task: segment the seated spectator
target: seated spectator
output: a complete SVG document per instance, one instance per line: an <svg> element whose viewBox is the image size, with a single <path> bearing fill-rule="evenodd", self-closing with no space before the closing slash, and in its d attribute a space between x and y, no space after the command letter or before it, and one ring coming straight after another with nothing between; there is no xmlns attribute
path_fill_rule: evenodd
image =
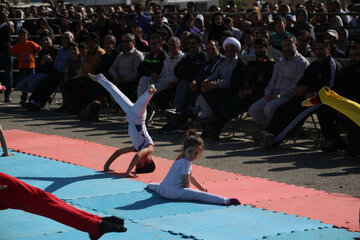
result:
<svg viewBox="0 0 360 240"><path fill-rule="evenodd" d="M342 28L337 29L338 35L338 40L336 44L337 48L341 51L345 53L346 56L349 50L350 43L349 38L349 31L345 28L342 27Z"/></svg>
<svg viewBox="0 0 360 240"><path fill-rule="evenodd" d="M290 131L295 129L297 125L303 123L308 116L314 112L316 112L324 135L325 141L335 141L340 145L345 146L345 144L340 137L333 122L328 120L333 116L336 115L336 111L325 105L321 105L321 107L315 107L307 108L301 106L301 102L317 93L323 86L329 86L331 89L338 88L340 81L340 76L342 68L340 64L333 59L330 55L330 43L323 40L316 40L315 45L315 52L316 60L311 63L306 69L301 79L297 84L296 95L280 106L276 111L268 126L257 136L257 140L267 142L267 145L271 145L275 147L288 135ZM279 140L273 141L275 136L279 136ZM327 147L322 149L327 152Z"/></svg>
<svg viewBox="0 0 360 240"><path fill-rule="evenodd" d="M219 44L221 41L221 35L223 31L227 30L231 30L232 29L228 29L226 25L224 24L222 14L218 12L215 13L211 15L211 23L207 37L207 41L212 40L214 40L218 42Z"/></svg>
<svg viewBox="0 0 360 240"><path fill-rule="evenodd" d="M139 76L150 76L154 74L159 75L163 67L163 61L166 59L167 55L165 51L163 49L163 40L161 36L159 35L152 35L152 36L149 41L150 41L150 52L146 54L145 58L143 60L140 64L138 68L138 72Z"/></svg>
<svg viewBox="0 0 360 240"><path fill-rule="evenodd" d="M164 90L175 86L177 82L177 78L174 74L174 69L177 63L181 60L184 55L180 50L180 40L176 37L171 37L168 41L169 54L164 61L162 69L159 75L156 71L149 76L142 76L139 81L139 86L138 84L137 93L140 97L148 88L149 84L154 84L157 90L156 94ZM152 35L155 36L157 35Z"/></svg>
<svg viewBox="0 0 360 240"><path fill-rule="evenodd" d="M310 35L308 31L304 30L297 34L297 51L303 56L307 58L309 57L313 57L315 56L310 45Z"/></svg>
<svg viewBox="0 0 360 240"><path fill-rule="evenodd" d="M142 52L146 52L150 51L150 49L148 41L144 39L144 33L142 28L140 27L133 26L132 28L132 32L135 37L135 45L136 49Z"/></svg>
<svg viewBox="0 0 360 240"><path fill-rule="evenodd" d="M296 38L292 36L289 36L282 41L282 45L284 57L280 61L275 64L273 74L271 79L265 90L265 96L260 99L250 106L250 107L247 113L257 121L265 125L269 123L276 109L295 95L296 89L296 84L301 78L305 70L309 64L305 58L296 51Z"/></svg>
<svg viewBox="0 0 360 240"><path fill-rule="evenodd" d="M296 22L295 17L291 14L286 14L284 18L285 18L286 24L286 31L287 31L293 35L295 35L295 31L296 32L294 27Z"/></svg>
<svg viewBox="0 0 360 240"><path fill-rule="evenodd" d="M180 41L180 50L184 53L188 53L187 42L188 36L189 38L190 33L189 31L185 31L181 34Z"/></svg>
<svg viewBox="0 0 360 240"><path fill-rule="evenodd" d="M144 58L144 54L135 48L135 36L132 34L124 34L122 37L122 43L123 51L119 53L119 54L112 65L109 70L110 75L113 77L113 82L127 97L133 101L136 100L136 94L138 74L137 70L139 66Z"/></svg>
<svg viewBox="0 0 360 240"><path fill-rule="evenodd" d="M292 34L286 31L286 23L285 19L281 16L277 16L274 20L274 28L275 32L273 32L271 37L272 39L272 43L273 47L281 51L282 51L282 40L286 38L288 36L292 36Z"/></svg>
<svg viewBox="0 0 360 240"><path fill-rule="evenodd" d="M206 61L206 54L201 50L202 44L202 38L200 34L193 33L189 35L187 44L188 44L189 53L185 55L182 59L176 66L174 72L175 75L178 79L178 83L176 89L176 93L174 97L173 105L177 114L182 116L185 114L188 104L189 85L195 78ZM167 133L172 133L176 131L180 124L176 124L169 121L161 130L162 132Z"/></svg>
<svg viewBox="0 0 360 240"><path fill-rule="evenodd" d="M225 17L224 20L224 24L227 28L231 30L233 34L233 38L234 36L239 42L242 38L242 34L241 31L237 28L234 27L233 19L230 17Z"/></svg>
<svg viewBox="0 0 360 240"><path fill-rule="evenodd" d="M194 26L200 30L200 33L203 38L206 32L205 26L204 23L204 16L201 14L197 14L194 21Z"/></svg>
<svg viewBox="0 0 360 240"><path fill-rule="evenodd" d="M305 31L309 32L310 36L310 43L312 43L315 41L316 37L315 38L314 28L311 23L308 22L309 18L308 13L306 9L300 8L302 9L297 10L296 13L296 22L294 26L294 30L295 34L294 34L297 38L299 33L305 30Z"/></svg>
<svg viewBox="0 0 360 240"><path fill-rule="evenodd" d="M145 36L147 33L147 29L148 25L150 22L150 17L144 14L144 6L141 4L136 4L135 9L135 20L136 26L141 28Z"/></svg>
<svg viewBox="0 0 360 240"><path fill-rule="evenodd" d="M82 59L79 75L79 77L65 83L65 87L66 91L69 95L71 107L70 113L76 114L87 107L91 103L94 101L98 101L103 96L102 94L100 85L92 81L88 76L90 74L96 74L100 63L101 57L106 52L99 45L100 40L98 35L94 32L90 32L87 39L86 44L88 48L88 52L86 56Z"/></svg>
<svg viewBox="0 0 360 240"><path fill-rule="evenodd" d="M358 92L360 86L360 82L359 78L360 74L360 48L359 44L351 44L349 51L349 59L350 65L344 68L341 76L340 89L340 94L345 97L360 104L360 96ZM347 143L348 145L346 151L346 156L356 156L360 155L360 127L346 117L346 125Z"/></svg>
<svg viewBox="0 0 360 240"><path fill-rule="evenodd" d="M330 26L328 21L328 17L326 14L327 12L325 8L318 8L315 12L320 14L315 15L315 20L316 20L314 24L314 30L316 39L319 38L323 38L323 33L327 30L328 30Z"/></svg>
<svg viewBox="0 0 360 240"><path fill-rule="evenodd" d="M253 30L249 29L246 29L244 32L244 45L243 43L242 48L240 51L240 55L243 56L255 56L254 47L254 42L256 38L256 34Z"/></svg>
<svg viewBox="0 0 360 240"><path fill-rule="evenodd" d="M330 42L331 46L331 51L330 53L332 57L337 58L343 58L345 57L345 53L338 49L336 44L339 37L337 31L333 29L328 29L324 34L324 39L328 40Z"/></svg>
<svg viewBox="0 0 360 240"><path fill-rule="evenodd" d="M41 35L41 43L42 49L39 53L36 63L36 67L35 69L36 73L29 76L23 79L17 84L16 89L22 91L23 96L25 100L24 95L35 90L38 85L43 81L45 81L52 76L52 74L57 70L53 67L53 63L57 55L58 50L53 47L52 39L50 34L45 33Z"/></svg>
<svg viewBox="0 0 360 240"><path fill-rule="evenodd" d="M148 32L147 36L149 40L150 39L152 35L157 34L161 36L162 36L163 40L167 42L169 38L173 36L173 32L169 25L163 22L163 16L161 12L159 11L153 13L153 23L148 26Z"/></svg>
<svg viewBox="0 0 360 240"><path fill-rule="evenodd" d="M57 111L68 111L70 107L70 100L67 93L65 89L65 84L74 77L79 72L81 64L81 59L85 57L87 53L88 49L86 45L84 43L80 43L79 45L75 42L71 42L69 43L68 44L68 50L71 55L71 58L67 61L64 77L62 81L60 82L59 87L60 90L62 95L62 106L57 109Z"/></svg>
<svg viewBox="0 0 360 240"><path fill-rule="evenodd" d="M193 14L189 13L188 13L184 15L184 16L181 20L180 26L178 28L175 32L174 35L180 38L182 33L185 31L187 31L191 33L200 33L200 30L198 29L194 26L194 22L195 18Z"/></svg>
<svg viewBox="0 0 360 240"><path fill-rule="evenodd" d="M282 52L272 46L272 41L270 31L264 29L260 29L259 34L259 38L265 38L269 43L268 56L275 59L279 59L283 57L283 56Z"/></svg>
<svg viewBox="0 0 360 240"><path fill-rule="evenodd" d="M231 78L230 93L221 105L220 109L213 120L205 124L205 135L215 140L219 139L220 132L227 121L241 113L246 112L252 104L263 96L264 90L272 76L275 60L268 56L269 43L265 38L255 39L254 46L256 58L250 61L245 69L241 61L239 61L238 65L233 72Z"/></svg>
<svg viewBox="0 0 360 240"><path fill-rule="evenodd" d="M218 112L221 105L224 100L231 92L230 86L231 82L231 77L235 68L239 65L241 69L246 65L244 61L239 59L238 56L241 48L241 44L236 38L230 37L225 40L223 44L223 48L225 49L225 60L220 62L213 73L204 80L201 84L201 94L197 97L196 101L200 107L202 113L201 118L202 120L212 118Z"/></svg>

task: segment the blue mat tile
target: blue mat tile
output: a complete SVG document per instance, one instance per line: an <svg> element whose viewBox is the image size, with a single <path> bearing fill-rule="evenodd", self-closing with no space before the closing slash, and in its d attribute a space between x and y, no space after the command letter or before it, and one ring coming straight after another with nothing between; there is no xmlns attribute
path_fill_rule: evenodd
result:
<svg viewBox="0 0 360 240"><path fill-rule="evenodd" d="M179 236L175 236L167 232L160 231L156 229L129 222L124 223L128 229L128 231L124 233L109 233L102 236L100 240L115 240L113 239L130 240L138 239L145 240L183 240ZM25 238L21 238L18 240L65 240L69 239L84 240L88 240L88 234L80 231L73 230L71 231L54 233L43 235L39 235L35 237Z"/></svg>
<svg viewBox="0 0 360 240"><path fill-rule="evenodd" d="M352 240L356 237L360 237L360 233L352 232L350 232L344 229L330 228L322 228L324 229L312 230L304 231L298 232L300 231L295 231L291 233L283 233L279 235L266 237L263 239L268 240L287 240L291 239L302 240L310 240L308 239L315 240Z"/></svg>
<svg viewBox="0 0 360 240"><path fill-rule="evenodd" d="M320 227L332 227L332 225L326 224L306 218L300 218L296 216L259 209L248 206L237 206L235 207L227 207L215 210L200 212L192 212L188 214L184 214L173 216L167 216L156 218L145 219L140 221L143 225L149 225L160 229L174 232L188 237L193 236L198 239L213 240L223 239L230 240L243 240L259 239L266 235L276 235L279 233L289 233L292 231L302 231L306 229L317 229Z"/></svg>
<svg viewBox="0 0 360 240"><path fill-rule="evenodd" d="M54 233L61 231L70 231L74 229L69 227L47 218L32 214L23 211L10 209L6 210L0 211L0 240L10 240L22 238L25 239L41 235L45 233L49 234Z"/></svg>
<svg viewBox="0 0 360 240"><path fill-rule="evenodd" d="M71 200L71 202L90 209L94 209L110 214L121 216L127 219L135 220L156 217L194 212L224 208L223 206L214 205L195 202L175 201L170 201L153 192L144 190L140 192L133 192L126 194L120 194L109 196L96 197L87 199L79 199Z"/></svg>
<svg viewBox="0 0 360 240"><path fill-rule="evenodd" d="M0 159L0 171L16 177L29 184L40 188L46 191L54 194L61 199L70 199L100 196L137 191L142 191L146 185L144 183L118 177L114 175L108 174L83 167L44 158L19 153L15 153L15 155Z"/></svg>

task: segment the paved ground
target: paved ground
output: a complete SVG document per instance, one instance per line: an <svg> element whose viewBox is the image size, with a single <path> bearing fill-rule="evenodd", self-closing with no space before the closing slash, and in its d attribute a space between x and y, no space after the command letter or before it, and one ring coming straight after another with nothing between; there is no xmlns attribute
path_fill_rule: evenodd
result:
<svg viewBox="0 0 360 240"><path fill-rule="evenodd" d="M240 122L241 130L237 132L235 137L222 136L221 142L206 141L206 149L202 156L195 164L236 173L248 176L266 178L270 180L312 188L329 192L342 193L360 197L360 158L343 158L342 153L323 153L316 148L312 139L300 139L295 146L290 141L276 150L261 149L252 142L247 132L254 128L255 124L250 120ZM127 124L122 114L103 115L100 122L92 123L82 123L75 116L54 111L59 106L55 103L48 108L35 112L28 111L19 106L19 92L14 92L13 97L13 102L9 104L3 104L3 95L0 99L0 123L4 129L19 129L47 134L53 134L100 143L106 145L117 147L129 146L130 142L127 132ZM154 155L170 159L174 159L179 153L184 136L182 132L175 134L162 134L157 131L164 123L164 119L156 117L154 123L149 127L149 131L156 145ZM194 127L199 128L195 123Z"/></svg>

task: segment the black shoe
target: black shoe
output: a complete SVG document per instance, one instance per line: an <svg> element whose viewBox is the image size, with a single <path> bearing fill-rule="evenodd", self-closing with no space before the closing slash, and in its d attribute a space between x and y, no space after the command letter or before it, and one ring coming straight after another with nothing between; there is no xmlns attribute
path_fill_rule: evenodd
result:
<svg viewBox="0 0 360 240"><path fill-rule="evenodd" d="M102 220L105 220L112 223L117 224L124 225L124 219L114 216L110 216L108 217L102 217Z"/></svg>
<svg viewBox="0 0 360 240"><path fill-rule="evenodd" d="M345 157L355 157L360 156L360 152L350 151L347 150L344 154Z"/></svg>
<svg viewBox="0 0 360 240"><path fill-rule="evenodd" d="M335 152L339 150L346 150L347 148L347 146L345 142L341 139L335 139L337 140L328 141L324 142L321 147L321 150L325 152Z"/></svg>
<svg viewBox="0 0 360 240"><path fill-rule="evenodd" d="M36 105L29 102L28 104L27 102L26 108L30 111L37 111L41 108Z"/></svg>
<svg viewBox="0 0 360 240"><path fill-rule="evenodd" d="M56 109L55 110L55 111L60 112L66 112L69 108L69 107L62 105L62 106Z"/></svg>
<svg viewBox="0 0 360 240"><path fill-rule="evenodd" d="M166 124L164 127L159 130L160 133L164 133L167 134L172 133L176 133L177 131L176 127L175 127L171 124Z"/></svg>
<svg viewBox="0 0 360 240"><path fill-rule="evenodd" d="M4 102L6 102L10 103L11 101L11 100L10 96L5 96Z"/></svg>
<svg viewBox="0 0 360 240"><path fill-rule="evenodd" d="M21 106L26 108L27 106L27 101L23 99L18 103L21 105Z"/></svg>

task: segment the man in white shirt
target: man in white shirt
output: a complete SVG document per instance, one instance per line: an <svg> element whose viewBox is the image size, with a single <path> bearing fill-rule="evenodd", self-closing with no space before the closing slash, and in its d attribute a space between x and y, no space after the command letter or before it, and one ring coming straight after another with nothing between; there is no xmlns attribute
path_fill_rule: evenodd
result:
<svg viewBox="0 0 360 240"><path fill-rule="evenodd" d="M142 95L147 89L149 84L154 84L156 89L158 90L157 93L166 89L167 89L176 84L177 80L176 76L174 74L174 69L177 63L181 60L184 55L180 50L180 42L179 38L175 37L171 37L168 41L168 45L169 55L164 61L162 70L160 74L154 73L149 76L141 76L137 90L138 96Z"/></svg>
<svg viewBox="0 0 360 240"><path fill-rule="evenodd" d="M248 110L248 114L256 120L263 124L267 125L270 121L276 109L295 95L297 86L296 84L301 78L309 63L302 55L297 52L296 47L296 38L292 36L289 36L283 39L282 44L283 53L284 57L278 62L275 65L272 77L269 83L265 89L265 96L253 104Z"/></svg>
<svg viewBox="0 0 360 240"><path fill-rule="evenodd" d="M113 77L113 83L128 97L132 100L136 99L135 91L137 87L138 67L144 58L144 54L135 48L135 35L128 33L122 36L122 44L123 52L120 52L112 65L109 70L109 72Z"/></svg>

